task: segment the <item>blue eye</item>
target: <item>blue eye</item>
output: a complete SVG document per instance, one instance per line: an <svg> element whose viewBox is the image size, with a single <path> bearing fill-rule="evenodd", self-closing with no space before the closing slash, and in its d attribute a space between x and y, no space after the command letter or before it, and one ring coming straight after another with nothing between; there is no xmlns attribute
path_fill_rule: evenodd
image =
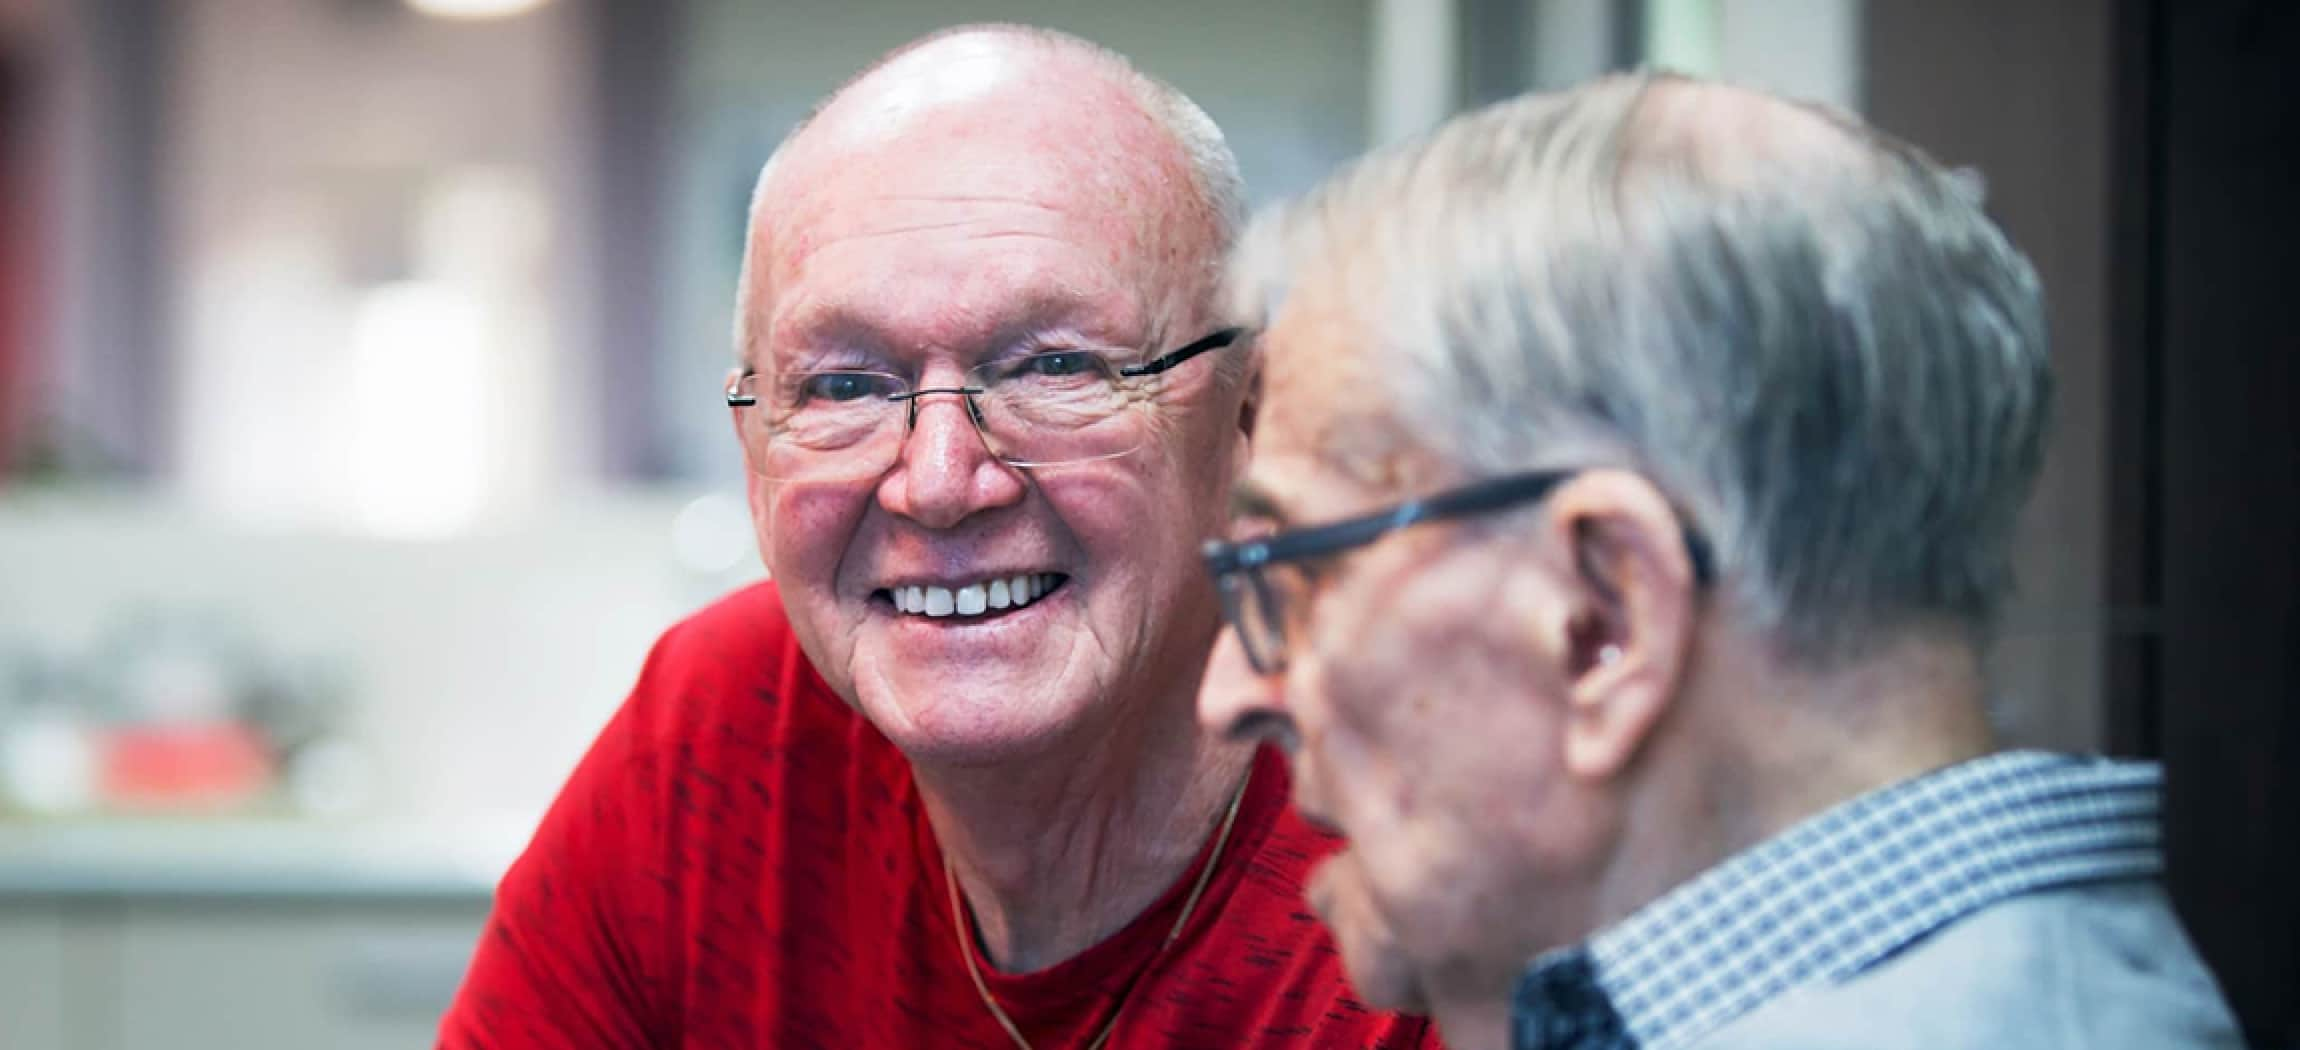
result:
<svg viewBox="0 0 2300 1050"><path fill-rule="evenodd" d="M1093 354L1084 354L1073 349L1061 349L1053 354L1038 354L1030 359L1030 369L1038 375L1085 375L1096 367Z"/></svg>
<svg viewBox="0 0 2300 1050"><path fill-rule="evenodd" d="M894 383L891 377L878 373L858 371L826 371L803 376L796 391L800 402L819 400L835 402L850 402L873 397L883 398L894 394Z"/></svg>
<svg viewBox="0 0 2300 1050"><path fill-rule="evenodd" d="M1022 361L1014 373L1022 375L1041 377L1075 377L1095 373L1095 355L1084 351L1056 351L1034 355Z"/></svg>

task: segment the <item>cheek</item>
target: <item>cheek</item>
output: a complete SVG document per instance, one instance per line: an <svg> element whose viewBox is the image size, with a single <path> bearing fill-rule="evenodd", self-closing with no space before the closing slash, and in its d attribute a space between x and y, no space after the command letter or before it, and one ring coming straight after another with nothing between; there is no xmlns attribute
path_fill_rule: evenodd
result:
<svg viewBox="0 0 2300 1050"><path fill-rule="evenodd" d="M1334 855L1314 870L1307 891L1308 902L1329 928L1347 968L1352 986L1369 1006L1392 1009L1425 1010L1412 969L1412 962L1401 950L1400 938L1375 899L1352 852Z"/></svg>
<svg viewBox="0 0 2300 1050"><path fill-rule="evenodd" d="M1061 531L1082 550L1095 573L1106 580L1127 582L1107 595L1112 599L1140 603L1139 611L1173 611L1150 603L1173 601L1176 591L1212 590L1196 559L1199 545L1212 535L1214 518L1205 511L1213 497L1188 484L1172 463L1122 458L1106 464L1041 473L1036 484Z"/></svg>
<svg viewBox="0 0 2300 1050"><path fill-rule="evenodd" d="M1143 518L1154 511L1144 496L1144 484L1109 464L1091 464L1061 468L1042 468L1035 477L1036 486L1047 507L1073 541L1094 555L1105 556L1113 551L1126 549L1129 531L1139 531Z"/></svg>
<svg viewBox="0 0 2300 1050"><path fill-rule="evenodd" d="M1395 600L1344 607L1364 610L1363 616L1335 615L1316 624L1315 700L1294 705L1327 765L1338 798L1346 799L1363 831L1388 839L1382 848L1411 851L1431 847L1509 815L1541 767L1556 728L1545 707L1528 694L1528 684L1507 673L1513 657L1497 639L1487 636L1478 617L1461 615L1460 595L1430 596L1422 584L1392 580L1382 586Z"/></svg>
<svg viewBox="0 0 2300 1050"><path fill-rule="evenodd" d="M801 483L788 483L766 490L759 524L761 545L770 576L811 585L784 588L785 602L822 592L834 580L847 549L858 531L869 500L868 490L856 485L812 485Z"/></svg>
<svg viewBox="0 0 2300 1050"><path fill-rule="evenodd" d="M1361 763L1384 769L1396 766L1419 745L1419 724L1430 712L1433 690L1449 659L1444 638L1424 638L1362 595L1337 594L1334 601L1323 602L1310 627L1321 715L1337 749L1349 749Z"/></svg>
<svg viewBox="0 0 2300 1050"><path fill-rule="evenodd" d="M1414 806L1412 742L1388 716L1396 691L1411 685L1394 679L1370 660L1320 657L1301 661L1289 675L1287 706L1301 734L1304 773L1317 781L1316 795L1354 841L1378 849L1397 839Z"/></svg>
<svg viewBox="0 0 2300 1050"><path fill-rule="evenodd" d="M1193 378L1197 385L1163 396L1146 407L1153 415L1149 426L1150 438L1144 452L1158 457L1157 485L1171 491L1176 507L1186 507L1198 513L1194 516L1213 523L1228 520L1230 491L1243 465L1247 448L1237 422L1241 404L1236 394L1222 392L1209 367L1205 376ZM1196 360L1183 367L1196 367Z"/></svg>

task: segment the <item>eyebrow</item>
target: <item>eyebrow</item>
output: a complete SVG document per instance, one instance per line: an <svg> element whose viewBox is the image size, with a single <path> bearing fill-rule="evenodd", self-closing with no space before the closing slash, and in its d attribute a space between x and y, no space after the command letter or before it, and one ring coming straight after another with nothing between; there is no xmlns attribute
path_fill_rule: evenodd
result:
<svg viewBox="0 0 2300 1050"><path fill-rule="evenodd" d="M888 349L880 329L865 315L842 305L810 306L777 326L787 335L785 351L796 346L801 353L833 343L855 346L873 354L884 355ZM776 348L770 345L762 345L762 355L772 357Z"/></svg>
<svg viewBox="0 0 2300 1050"><path fill-rule="evenodd" d="M1073 330L1088 343L1107 344L1109 348L1148 349L1124 346L1130 340L1114 335L1128 324L1127 311L1115 312L1076 295L1068 288L1035 288L1001 306L998 317L968 341L987 347L1001 346L1050 331ZM780 327L800 344L818 344L837 341L861 345L876 354L893 354L889 333L872 303L837 299L806 303L781 320Z"/></svg>
<svg viewBox="0 0 2300 1050"><path fill-rule="evenodd" d="M1273 493L1252 478L1245 478L1236 483L1232 489L1230 503L1233 516L1267 519L1282 525L1289 519Z"/></svg>

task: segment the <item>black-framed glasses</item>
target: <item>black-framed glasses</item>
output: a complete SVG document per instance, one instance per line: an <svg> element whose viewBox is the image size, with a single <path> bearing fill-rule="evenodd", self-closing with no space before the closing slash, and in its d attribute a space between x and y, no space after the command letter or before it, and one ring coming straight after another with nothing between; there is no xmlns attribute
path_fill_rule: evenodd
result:
<svg viewBox="0 0 2300 1050"><path fill-rule="evenodd" d="M1286 667L1289 610L1285 593L1300 594L1299 580L1288 580L1289 587L1273 580L1273 573L1365 546L1391 533L1418 524L1494 512L1537 502L1579 471L1557 470L1520 473L1476 482L1374 512L1323 525L1295 529L1247 541L1209 541L1201 554L1216 584L1226 620L1237 633L1250 665L1261 675L1277 674ZM1696 582L1706 586L1713 578L1713 566L1707 543L1698 533L1686 528L1683 533Z"/></svg>
<svg viewBox="0 0 2300 1050"><path fill-rule="evenodd" d="M1123 366L1098 349L1059 349L984 362L965 372L960 386L919 388L902 376L874 369L828 369L739 376L726 391L726 403L737 410L747 461L756 472L771 478L817 480L877 476L892 466L909 431L915 427L921 399L938 394L959 397L991 453L1013 466L1032 467L1114 458L1139 448L1151 430L1140 413L1152 379L1193 358L1239 342L1246 330L1227 327L1145 362Z"/></svg>

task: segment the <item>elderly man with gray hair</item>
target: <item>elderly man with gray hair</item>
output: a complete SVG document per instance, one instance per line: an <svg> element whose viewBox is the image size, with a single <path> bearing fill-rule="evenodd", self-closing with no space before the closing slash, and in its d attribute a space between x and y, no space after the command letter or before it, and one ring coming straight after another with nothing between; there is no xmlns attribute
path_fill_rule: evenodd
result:
<svg viewBox="0 0 2300 1050"><path fill-rule="evenodd" d="M1350 840L1314 877L1311 894L1368 1001L1433 1011L1449 1044L1460 1048L2181 1047L2237 1044L2226 1004L2185 938L2161 885L2156 767L1998 748L1984 713L1983 653L2010 576L2009 538L2040 461L2051 390L2040 291L2032 268L1983 214L1975 185L1844 116L1714 84L1657 75L1616 78L1463 116L1424 141L1371 157L1250 230L1235 268L1246 311L1268 320L1254 461L1236 500L1250 539L1207 548L1231 621L1201 696L1201 717L1236 736L1276 738L1292 752L1298 806Z"/></svg>

